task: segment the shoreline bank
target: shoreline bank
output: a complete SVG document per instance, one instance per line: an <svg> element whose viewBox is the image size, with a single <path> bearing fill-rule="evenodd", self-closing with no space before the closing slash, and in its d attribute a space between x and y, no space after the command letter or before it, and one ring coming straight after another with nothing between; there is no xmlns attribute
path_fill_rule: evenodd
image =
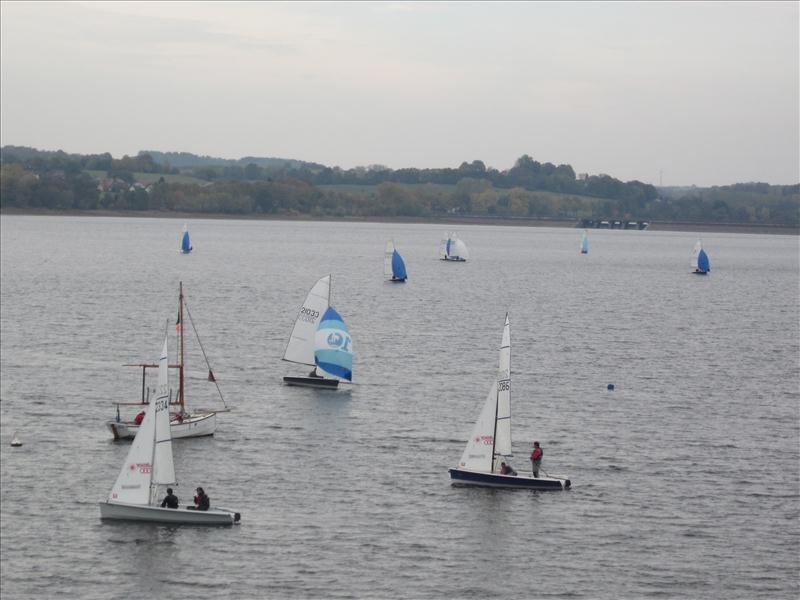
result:
<svg viewBox="0 0 800 600"><path fill-rule="evenodd" d="M482 225L542 227L580 228L580 223L576 220L548 219L521 217L484 217L454 216L417 218L413 217L336 217L305 215L252 214L246 215L186 212L158 211L66 210L3 208L0 212L0 217L17 215L36 216L101 217L144 218L160 218L182 220L251 220L366 223L406 223L440 225ZM726 223L674 222L651 221L648 230L708 233L738 233L761 234L800 235L800 226L766 225Z"/></svg>

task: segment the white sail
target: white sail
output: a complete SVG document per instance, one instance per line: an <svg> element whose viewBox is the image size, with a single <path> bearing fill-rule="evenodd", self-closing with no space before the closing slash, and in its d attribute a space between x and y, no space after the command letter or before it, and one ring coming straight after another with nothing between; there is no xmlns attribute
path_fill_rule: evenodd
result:
<svg viewBox="0 0 800 600"><path fill-rule="evenodd" d="M154 450L156 438L157 421L161 417L156 414L158 407L164 407L159 413L168 414L169 395L163 396L163 390L168 389L167 376L168 371L167 350L167 340L166 338L159 362L159 391L158 398L149 402L144 417L130 448L128 454L109 496L109 500L134 504L148 505L150 501L151 485L156 456ZM169 469L172 469L171 445L170 447ZM169 423L167 415L167 428Z"/></svg>
<svg viewBox="0 0 800 600"><path fill-rule="evenodd" d="M497 381L493 381L480 415L474 427L470 438L459 462L459 468L473 471L488 472L492 471L495 422L497 407Z"/></svg>
<svg viewBox="0 0 800 600"><path fill-rule="evenodd" d="M330 274L317 281L308 294L297 316L283 359L290 362L294 362L311 366L315 366L315 335L317 327L329 304L331 277Z"/></svg>
<svg viewBox="0 0 800 600"><path fill-rule="evenodd" d="M456 238L451 241L450 256L459 258L465 260L469 259L469 253L467 248L463 241L458 238Z"/></svg>
<svg viewBox="0 0 800 600"><path fill-rule="evenodd" d="M391 279L393 275L392 264L392 258L395 247L393 241L389 240L386 244L384 256L384 274L387 279Z"/></svg>
<svg viewBox="0 0 800 600"><path fill-rule="evenodd" d="M158 388L155 402L151 398L150 403L155 403L155 429L152 474L152 483L165 485L174 484L176 480L172 450L169 408L170 396L169 392L167 338L164 344L158 367Z"/></svg>
<svg viewBox="0 0 800 600"><path fill-rule="evenodd" d="M694 246L692 253L691 262L691 268L698 270L698 260L699 254L702 248L701 240L698 240Z"/></svg>
<svg viewBox="0 0 800 600"><path fill-rule="evenodd" d="M511 380L510 371L510 327L508 315L506 315L499 358L499 367L497 377L497 423L495 437L495 456L508 456L512 455L511 444L511 424L510 401Z"/></svg>

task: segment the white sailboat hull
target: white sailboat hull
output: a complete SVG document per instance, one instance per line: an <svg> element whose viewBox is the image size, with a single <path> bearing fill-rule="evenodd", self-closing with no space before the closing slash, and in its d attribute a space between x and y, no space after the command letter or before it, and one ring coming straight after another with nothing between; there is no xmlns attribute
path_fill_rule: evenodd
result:
<svg viewBox="0 0 800 600"><path fill-rule="evenodd" d="M172 439L213 435L216 428L216 412L195 412L181 422L176 421L172 421L170 425L170 434ZM107 424L115 440L134 438L140 426L130 421L109 421Z"/></svg>
<svg viewBox="0 0 800 600"><path fill-rule="evenodd" d="M240 520L240 514L226 509L218 508L212 508L207 511L190 510L186 508L171 509L158 506L142 505L106 501L99 503L101 519L112 520L121 520L160 523L175 524L206 525L232 525Z"/></svg>

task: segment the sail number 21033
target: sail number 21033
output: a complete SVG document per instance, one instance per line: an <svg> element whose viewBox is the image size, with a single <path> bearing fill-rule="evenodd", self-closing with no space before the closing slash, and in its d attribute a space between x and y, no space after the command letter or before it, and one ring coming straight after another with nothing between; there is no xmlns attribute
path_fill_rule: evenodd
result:
<svg viewBox="0 0 800 600"><path fill-rule="evenodd" d="M315 322L320 315L319 311L307 308L303 306L300 311L299 319L311 323Z"/></svg>

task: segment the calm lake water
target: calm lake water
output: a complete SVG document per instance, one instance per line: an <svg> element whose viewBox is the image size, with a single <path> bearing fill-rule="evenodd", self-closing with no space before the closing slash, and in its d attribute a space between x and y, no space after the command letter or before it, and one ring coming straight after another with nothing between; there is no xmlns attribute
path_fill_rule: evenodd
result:
<svg viewBox="0 0 800 600"><path fill-rule="evenodd" d="M165 219L2 216L1 224L0 563L2 598L433 598L797 598L800 593L800 335L798 237L788 236L590 230L590 254L579 254L580 230L481 226L456 227L472 256L464 265L438 261L438 245L445 228L431 225L200 220L188 222L196 252L184 257L177 252L183 221ZM101 523L97 503L107 497L130 445L113 442L104 422L114 416L112 401L136 401L140 393L140 372L122 364L157 360L166 327L174 333L179 282L231 413L219 414L216 436L174 442L179 496L184 504L202 484L214 503L241 511L242 525L224 529ZM446 469L456 465L495 374L505 312L510 313L512 346L512 431L517 468L526 468L533 439L543 442L545 471L570 476L573 490L553 493L451 487ZM314 281L332 273L332 302L349 326L354 346L354 384L337 393L284 387L281 376L308 371L281 360L296 313ZM195 407L220 407L195 341L187 336L188 402ZM383 282L383 248L392 237L406 262L410 279L404 286ZM690 249L701 236L713 269L707 278L689 274ZM25 446L8 447L15 431Z"/></svg>

